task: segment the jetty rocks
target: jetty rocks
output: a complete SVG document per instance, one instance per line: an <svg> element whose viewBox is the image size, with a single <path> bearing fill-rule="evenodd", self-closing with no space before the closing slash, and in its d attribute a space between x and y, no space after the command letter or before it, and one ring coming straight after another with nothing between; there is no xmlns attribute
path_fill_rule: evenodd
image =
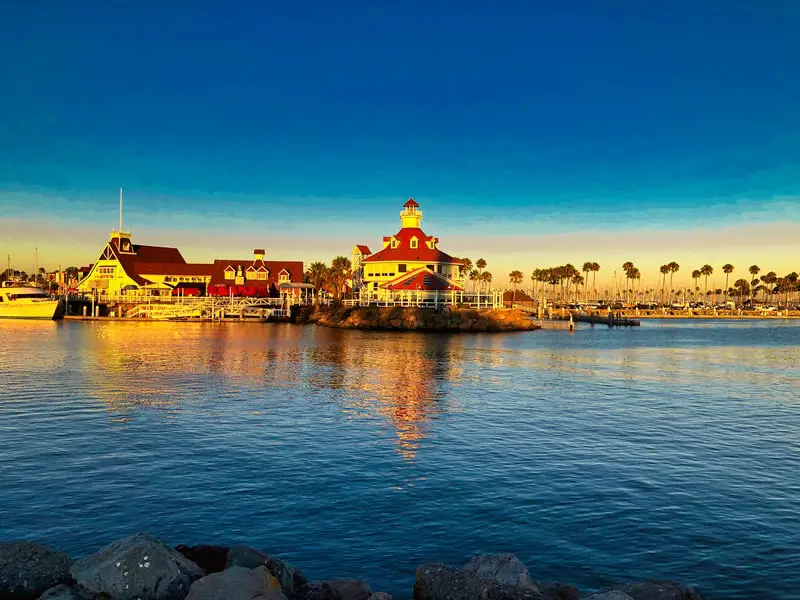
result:
<svg viewBox="0 0 800 600"><path fill-rule="evenodd" d="M323 326L350 329L479 332L528 331L538 328L530 316L518 309L478 309L449 307L431 308L409 307L345 307L320 307L316 310L308 306L294 317L295 321L316 323Z"/></svg>
<svg viewBox="0 0 800 600"><path fill-rule="evenodd" d="M0 600L392 600L390 593L375 591L362 579L351 579L311 582L298 569L281 559L250 547L239 545L228 547L202 545L169 547L150 535L139 533L116 541L96 552L73 562L66 554L34 542L0 543ZM536 582L522 562L512 554L475 555L461 569L434 562L417 567L414 587L408 596L416 600L703 600L694 589L676 582L649 580L622 583L605 590L583 595L573 586L557 582Z"/></svg>

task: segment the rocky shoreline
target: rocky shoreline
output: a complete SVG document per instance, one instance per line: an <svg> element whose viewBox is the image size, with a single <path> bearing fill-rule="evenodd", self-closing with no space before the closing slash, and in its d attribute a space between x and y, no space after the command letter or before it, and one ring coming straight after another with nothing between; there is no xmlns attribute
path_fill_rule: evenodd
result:
<svg viewBox="0 0 800 600"><path fill-rule="evenodd" d="M311 582L297 569L283 560L247 546L167 546L148 534L140 533L115 541L95 553L74 561L58 550L29 541L0 543L0 600L203 600L393 600L390 594L373 590L365 580L357 579ZM519 559L510 554L473 556L461 569L431 562L417 568L415 585L410 592L414 600L703 600L694 589L676 582L648 580L623 583L602 591L584 594L573 586L556 582L536 582Z"/></svg>
<svg viewBox="0 0 800 600"><path fill-rule="evenodd" d="M516 309L478 309L451 307L442 307L438 309L414 307L365 307L322 306L318 307L300 307L292 316L292 321L300 323L315 323L322 326L351 329L386 330L472 332L530 331L538 328L528 314Z"/></svg>

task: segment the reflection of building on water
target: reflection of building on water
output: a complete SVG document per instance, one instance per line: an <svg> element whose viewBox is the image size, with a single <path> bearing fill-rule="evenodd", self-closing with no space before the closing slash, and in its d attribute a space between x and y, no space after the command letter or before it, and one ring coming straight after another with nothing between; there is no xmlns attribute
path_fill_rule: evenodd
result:
<svg viewBox="0 0 800 600"><path fill-rule="evenodd" d="M337 330L327 330L335 341L331 344L315 349L315 364L330 368L326 382L322 374L317 375L319 384L341 389L347 394L347 407L370 414L376 414L389 421L396 430L399 453L410 460L414 457L432 419L444 409L442 400L450 383L458 379L460 372L451 360L451 353L458 350L451 336L427 336L411 334L380 336Z"/></svg>
<svg viewBox="0 0 800 600"><path fill-rule="evenodd" d="M86 387L113 410L127 410L138 407L173 409L183 403L215 399L224 393L229 379L241 379L248 385L296 385L300 377L300 353L297 349L299 328L288 324L273 324L262 327L243 324L185 323L112 323L85 324L80 331L96 339L89 352L82 353L81 360L93 362L82 371L90 378Z"/></svg>
<svg viewBox="0 0 800 600"><path fill-rule="evenodd" d="M322 390L324 401L334 400L342 411L355 411L385 419L395 430L399 452L407 458L413 458L433 418L443 410L442 400L450 386L462 376L457 366L462 359L450 360L464 348L457 338L450 336L405 334L373 335L360 332L281 324L254 326L241 324L187 323L86 323L80 333L95 338L79 358L89 363L82 371L88 376L87 388L113 411L123 412L142 407L154 408L170 413L185 403L218 402L229 394L232 386L248 393L269 395L269 388L281 388L302 399Z"/></svg>

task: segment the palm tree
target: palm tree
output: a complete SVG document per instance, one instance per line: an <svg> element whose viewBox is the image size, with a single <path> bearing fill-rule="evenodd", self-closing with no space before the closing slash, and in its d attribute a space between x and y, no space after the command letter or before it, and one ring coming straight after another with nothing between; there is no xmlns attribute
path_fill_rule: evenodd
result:
<svg viewBox="0 0 800 600"><path fill-rule="evenodd" d="M487 291L491 290L492 274L487 271L480 274L480 279L482 283L486 282L487 286Z"/></svg>
<svg viewBox="0 0 800 600"><path fill-rule="evenodd" d="M662 280L661 301L662 305L665 304L665 284L666 274L670 273L670 269L669 265L665 264L660 267L660 271L662 275Z"/></svg>
<svg viewBox="0 0 800 600"><path fill-rule="evenodd" d="M759 266L754 264L749 267L749 272L751 276L754 281L756 279L758 274L761 270ZM757 285L757 283L753 284L751 280L751 286L753 286ZM752 297L752 287L751 288L751 299Z"/></svg>
<svg viewBox="0 0 800 600"><path fill-rule="evenodd" d="M318 307L320 298L320 291L325 283L329 271L324 262L313 262L309 267L306 273L309 282L314 286L316 295L315 296L315 306Z"/></svg>
<svg viewBox="0 0 800 600"><path fill-rule="evenodd" d="M626 292L628 291L630 279L631 279L630 275L634 267L634 263L630 261L626 261L628 262L623 263L622 268L625 274L626 278Z"/></svg>
<svg viewBox="0 0 800 600"><path fill-rule="evenodd" d="M679 271L680 266L677 262L673 261L667 264L670 270L670 283L671 293L674 289L673 284L673 277L675 273Z"/></svg>
<svg viewBox="0 0 800 600"><path fill-rule="evenodd" d="M469 279L472 283L472 289L473 293L477 290L475 289L477 284L480 280L480 275L478 271L474 269L470 271L469 275Z"/></svg>
<svg viewBox="0 0 800 600"><path fill-rule="evenodd" d="M516 288L518 284L522 282L523 278L523 273L518 270L514 270L509 274L509 278L512 285L512 306L515 299Z"/></svg>
<svg viewBox="0 0 800 600"><path fill-rule="evenodd" d="M713 274L713 268L710 264L705 264L700 270L701 275L705 276L704 291L706 292L706 296L708 296L707 292L708 290L708 277Z"/></svg>
<svg viewBox="0 0 800 600"><path fill-rule="evenodd" d="M584 274L584 303L586 303L588 298L588 273L592 271L592 267L593 263L588 261L583 264L582 269L581 269Z"/></svg>
<svg viewBox="0 0 800 600"><path fill-rule="evenodd" d="M693 270L691 275L693 280L694 282L695 280L694 288L695 286L695 291L699 290L699 286L698 283L701 276L701 271L699 270ZM696 294L692 294L695 298L696 301Z"/></svg>
<svg viewBox="0 0 800 600"><path fill-rule="evenodd" d="M725 299L727 303L728 297L728 292L729 288L728 286L729 276L734 270L734 266L728 263L722 266L722 271L726 274L725 287Z"/></svg>
<svg viewBox="0 0 800 600"><path fill-rule="evenodd" d="M486 259L480 258L476 261L475 265L478 269L478 273L481 274L484 268L485 269L487 265Z"/></svg>
<svg viewBox="0 0 800 600"><path fill-rule="evenodd" d="M734 284L734 288L738 291L740 306L743 302L743 295L750 293L750 285L748 281L742 278L737 280Z"/></svg>
<svg viewBox="0 0 800 600"><path fill-rule="evenodd" d="M463 277L467 276L472 270L473 265L471 259L467 258L461 258L461 264L459 268L459 274Z"/></svg>
<svg viewBox="0 0 800 600"><path fill-rule="evenodd" d="M330 280L334 288L334 300L340 303L346 281L350 276L352 265L350 260L343 256L338 256L333 259L329 273Z"/></svg>
<svg viewBox="0 0 800 600"><path fill-rule="evenodd" d="M596 262L592 262L592 266L591 270L593 274L593 289L595 296L595 301L596 299L597 294L596 283L596 274L600 269L600 265Z"/></svg>

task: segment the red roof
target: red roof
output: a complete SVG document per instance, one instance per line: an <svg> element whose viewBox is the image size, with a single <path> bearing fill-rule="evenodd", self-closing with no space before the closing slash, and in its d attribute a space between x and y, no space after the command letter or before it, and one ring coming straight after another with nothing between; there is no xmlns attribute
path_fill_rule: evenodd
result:
<svg viewBox="0 0 800 600"><path fill-rule="evenodd" d="M412 198L414 197L410 197L403 206L406 207L417 207L421 206Z"/></svg>
<svg viewBox="0 0 800 600"><path fill-rule="evenodd" d="M176 275L199 276L211 276L213 267L213 264L202 264L179 262L181 263L166 262L162 263L152 262L141 262L137 261L133 264L137 274L144 276L151 275Z"/></svg>
<svg viewBox="0 0 800 600"><path fill-rule="evenodd" d="M363 262L396 261L421 261L437 263L461 264L461 261L436 248L429 248L427 242L432 240L439 241L433 236L428 236L420 228L402 228L394 237L398 240L397 248L392 248L390 244L378 252L366 258ZM411 237L417 237L417 248L411 248ZM383 239L388 241L392 237L386 237Z"/></svg>
<svg viewBox="0 0 800 600"><path fill-rule="evenodd" d="M459 291L463 289L455 283L425 267L421 267L399 277L380 286L393 291L411 290L409 291Z"/></svg>
<svg viewBox="0 0 800 600"><path fill-rule="evenodd" d="M368 246L364 245L356 245L356 248L360 251L362 255L370 255L371 251Z"/></svg>
<svg viewBox="0 0 800 600"><path fill-rule="evenodd" d="M279 274L284 270L288 273L290 282L301 283L303 280L303 261L274 261L252 260L224 260L218 259L212 264L210 285L235 285L235 280L225 279L225 269L231 266L238 271L240 266L245 273L250 266L256 271L267 269L268 273L268 278L264 280L256 279L245 279L245 285L256 287L267 287L279 284Z"/></svg>

